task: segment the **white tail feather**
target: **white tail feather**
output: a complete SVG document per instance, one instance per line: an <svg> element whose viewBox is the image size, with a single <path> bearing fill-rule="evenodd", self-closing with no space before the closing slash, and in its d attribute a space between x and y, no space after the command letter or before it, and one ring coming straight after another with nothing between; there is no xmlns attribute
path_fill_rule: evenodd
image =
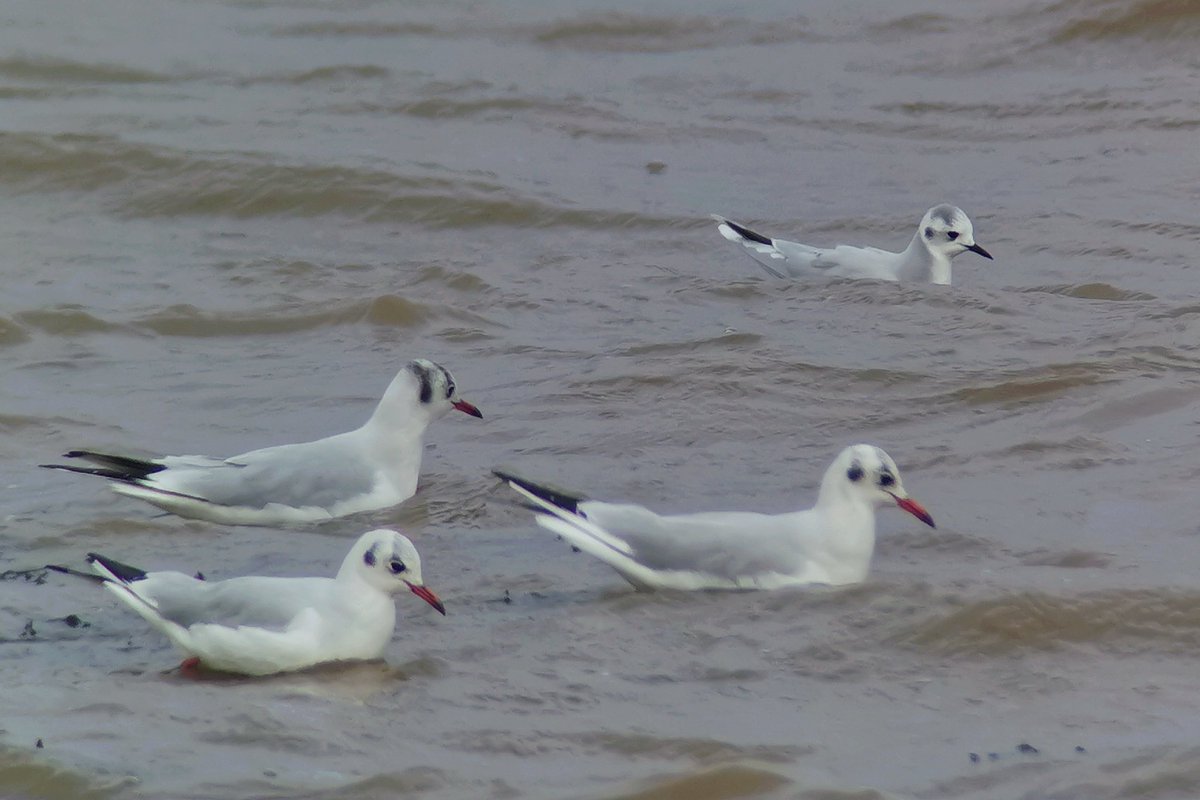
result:
<svg viewBox="0 0 1200 800"><path fill-rule="evenodd" d="M539 515L536 519L537 524L547 530L562 536L564 539L584 552L600 560L613 568L633 584L644 586L656 586L661 582L655 571L639 563L631 557L619 552L596 540L591 534L584 531L570 521L543 515Z"/></svg>
<svg viewBox="0 0 1200 800"><path fill-rule="evenodd" d="M570 512L544 500L518 485L510 481L508 485L517 492L559 519L563 520L580 532L597 540L605 546L626 557L632 557L633 551L625 541L613 535L581 515Z"/></svg>

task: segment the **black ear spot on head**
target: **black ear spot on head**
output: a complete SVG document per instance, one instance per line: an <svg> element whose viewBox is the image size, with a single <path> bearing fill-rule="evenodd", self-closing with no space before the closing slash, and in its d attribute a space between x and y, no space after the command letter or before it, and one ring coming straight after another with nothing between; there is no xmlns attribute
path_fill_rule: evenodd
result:
<svg viewBox="0 0 1200 800"><path fill-rule="evenodd" d="M925 227L924 234L927 239L933 238L934 233L932 227Z"/></svg>
<svg viewBox="0 0 1200 800"><path fill-rule="evenodd" d="M414 362L409 366L419 382L419 399L422 404L427 404L431 402L433 395L432 379L429 370L418 362Z"/></svg>
<svg viewBox="0 0 1200 800"><path fill-rule="evenodd" d="M366 565L373 567L376 563L375 547L373 546L363 555L363 560Z"/></svg>
<svg viewBox="0 0 1200 800"><path fill-rule="evenodd" d="M861 466L856 463L851 466L846 473L849 480L853 482L857 482L863 478L864 472Z"/></svg>

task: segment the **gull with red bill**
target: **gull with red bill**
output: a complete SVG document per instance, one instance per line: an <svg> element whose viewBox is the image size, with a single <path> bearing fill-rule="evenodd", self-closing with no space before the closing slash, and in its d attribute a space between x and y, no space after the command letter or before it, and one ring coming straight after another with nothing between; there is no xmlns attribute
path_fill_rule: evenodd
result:
<svg viewBox="0 0 1200 800"><path fill-rule="evenodd" d="M370 418L358 429L313 441L269 447L226 458L191 455L143 459L88 450L72 450L63 457L80 459L93 466L46 464L40 466L108 478L114 491L146 502L180 516L227 524L276 525L318 522L360 512L388 508L411 498L417 489L425 429L453 409L481 419L481 411L459 396L452 376L444 367L423 358L408 363L394 378Z"/></svg>
<svg viewBox="0 0 1200 800"><path fill-rule="evenodd" d="M163 634L186 655L184 667L202 665L212 670L256 676L292 671L328 662L380 659L394 633L396 618L394 595L407 589L444 615L445 607L423 581L420 558L411 540L396 531L380 529L364 533L350 550L335 578L245 576L215 582L176 571L144 571L91 552L86 558L95 574L49 564L48 569L93 580L106 588Z"/></svg>
<svg viewBox="0 0 1200 800"><path fill-rule="evenodd" d="M975 242L972 222L962 210L952 205L941 204L926 211L906 249L898 253L877 248L840 245L829 248L819 248L796 242L768 237L718 215L713 215L722 236L745 247L749 255L770 274L782 278L820 277L922 282L946 285L951 284L951 262L956 256L969 251L991 260L991 254Z"/></svg>
<svg viewBox="0 0 1200 800"><path fill-rule="evenodd" d="M649 589L775 589L809 584L844 585L865 580L875 545L875 509L895 505L934 528L932 516L907 494L894 461L879 447L859 443L843 450L824 474L815 505L810 509L776 515L748 512L712 512L662 516L641 506L594 501L532 482L507 472L493 471L528 502L540 526L563 537L566 541L611 566L635 587Z"/></svg>

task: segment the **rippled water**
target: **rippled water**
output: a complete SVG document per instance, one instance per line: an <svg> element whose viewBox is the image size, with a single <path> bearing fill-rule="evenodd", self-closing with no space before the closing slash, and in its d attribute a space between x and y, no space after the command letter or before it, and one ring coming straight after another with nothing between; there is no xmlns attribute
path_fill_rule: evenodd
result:
<svg viewBox="0 0 1200 800"><path fill-rule="evenodd" d="M234 1L85 3L15 0L0 25L0 371L0 535L1 795L12 797L852 798L1169 797L1200 795L1195 664L1200 648L1194 441L1200 392L1197 189L1200 7L1185 0L1078 0L810 3L551 3ZM493 465L657 508L791 508L810 502L821 470L841 446L861 439L885 445L940 528L884 513L872 576L862 587L765 594L636 594L612 572L538 531L488 477ZM449 617L401 600L402 621L386 660L265 680L180 678L172 648L92 587L18 572L98 550L149 568L199 568L209 575L331 573L358 532L395 524L412 533ZM422 493L405 507L300 531L233 529L161 516L88 480L34 469L71 446L223 454L357 426L402 363L420 355L446 364L485 420L445 419L430 431ZM942 200L963 206L996 261L959 257L952 287L776 282L720 237L706 215L721 212L787 238L902 248L924 210Z"/></svg>

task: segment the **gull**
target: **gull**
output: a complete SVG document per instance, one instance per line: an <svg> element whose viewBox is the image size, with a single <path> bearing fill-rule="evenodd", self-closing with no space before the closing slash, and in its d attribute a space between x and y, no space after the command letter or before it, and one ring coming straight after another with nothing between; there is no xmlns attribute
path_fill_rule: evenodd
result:
<svg viewBox="0 0 1200 800"><path fill-rule="evenodd" d="M79 458L96 466L45 464L41 467L106 477L115 492L145 501L180 516L233 525L275 525L323 521L355 513L386 508L407 500L416 493L425 431L429 424L454 409L481 419L482 413L472 404L459 398L453 378L447 370L434 362L419 358L404 366L391 382L371 417L359 429L308 442L267 447L228 458L188 455L143 459L86 450L67 451L64 458Z"/></svg>
<svg viewBox="0 0 1200 800"><path fill-rule="evenodd" d="M780 278L798 278L818 276L895 281L919 281L948 286L951 282L951 260L959 254L970 251L989 259L993 258L989 252L975 243L972 222L961 209L946 203L928 209L906 249L898 253L875 248L838 245L832 248L818 248L795 242L767 237L721 216L711 215L719 223L718 230L726 239L742 244L754 260L769 273Z"/></svg>
<svg viewBox="0 0 1200 800"><path fill-rule="evenodd" d="M841 585L862 582L867 575L875 541L875 510L894 504L933 528L931 515L905 491L895 462L881 448L859 443L843 450L824 474L815 506L809 509L776 515L748 512L711 512L664 516L640 506L595 501L538 484L504 471L493 472L529 502L540 526L563 537L569 543L608 564L635 587L649 589L701 590L706 589L774 589L812 584Z"/></svg>
<svg viewBox="0 0 1200 800"><path fill-rule="evenodd" d="M95 553L86 556L95 575L59 565L47 565L48 569L97 581L188 655L181 667L188 669L201 665L218 671L257 676L297 670L327 662L380 659L395 630L396 613L392 595L407 589L445 615L443 603L423 582L420 558L410 539L394 530L380 529L364 533L351 549L334 578L239 577L220 581L206 581L203 576L171 571L147 572Z"/></svg>

